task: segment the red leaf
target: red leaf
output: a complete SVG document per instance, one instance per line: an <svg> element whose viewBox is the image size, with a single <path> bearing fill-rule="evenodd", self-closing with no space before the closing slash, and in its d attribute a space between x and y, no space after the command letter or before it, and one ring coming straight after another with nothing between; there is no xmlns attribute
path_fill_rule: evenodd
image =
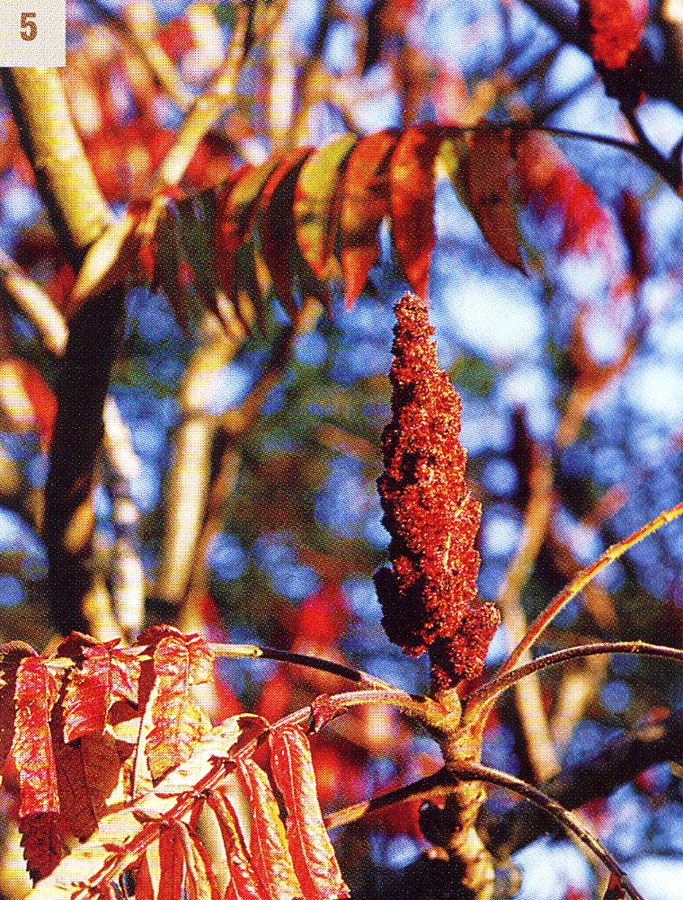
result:
<svg viewBox="0 0 683 900"><path fill-rule="evenodd" d="M376 235L383 218L390 211L388 169L390 160L400 136L398 130L391 129L363 138L352 151L349 157L344 179L337 194L340 198L341 258L345 282L345 302L347 307L351 307L365 285L369 271L377 260L379 249Z"/></svg>
<svg viewBox="0 0 683 900"><path fill-rule="evenodd" d="M21 834L21 844L29 873L34 882L48 876L56 867L62 858L64 853L63 845L58 832L58 818L57 814L49 812L35 815L31 815L19 819L19 830Z"/></svg>
<svg viewBox="0 0 683 900"><path fill-rule="evenodd" d="M311 152L311 148L300 148L292 153L277 166L260 195L259 206L261 210L258 229L262 254L271 276L277 297L292 320L296 319L297 309L293 294L293 273L290 259L294 237L293 203L297 178Z"/></svg>
<svg viewBox="0 0 683 900"><path fill-rule="evenodd" d="M407 129L398 143L390 161L390 201L394 242L408 282L415 292L423 299L427 298L430 261L435 242L434 225L434 164L444 134L443 129L431 122L425 122Z"/></svg>
<svg viewBox="0 0 683 900"><path fill-rule="evenodd" d="M340 705L334 701L327 694L323 694L316 697L311 704L312 718L312 724L310 730L313 733L317 733L331 721L336 717L346 711L345 707Z"/></svg>
<svg viewBox="0 0 683 900"><path fill-rule="evenodd" d="M26 643L19 641L14 641L0 647L0 769L3 768L13 742L15 715L15 693L17 669L22 659L28 656L37 656L36 651Z"/></svg>
<svg viewBox="0 0 683 900"><path fill-rule="evenodd" d="M122 699L136 704L140 664L138 657L126 649L116 647L117 639L104 644L87 637L74 634L68 641L78 641L81 658L68 683L63 703L64 723L64 740L68 743L82 736L101 731L104 726L107 714L113 703Z"/></svg>
<svg viewBox="0 0 683 900"><path fill-rule="evenodd" d="M330 898L349 897L350 892L342 877L334 851L324 824L317 796L315 777L308 740L299 727L285 727L275 728L270 735L273 776L287 808L286 831L295 871L301 885L305 900L326 900Z"/></svg>
<svg viewBox="0 0 683 900"><path fill-rule="evenodd" d="M201 842L193 829L188 827L182 823L178 823L178 828L182 829L182 834L185 846L187 869L187 900L221 900L217 883L208 851Z"/></svg>
<svg viewBox="0 0 683 900"><path fill-rule="evenodd" d="M50 728L50 715L58 693L57 685L44 660L36 656L28 656L20 662L16 676L15 703L16 708L15 729L11 752L19 773L20 799L19 814L21 818L42 813L58 813L60 809L57 788L57 777Z"/></svg>
<svg viewBox="0 0 683 900"><path fill-rule="evenodd" d="M210 726L207 716L193 699L191 693L193 685L208 681L211 676L213 657L205 642L197 635L188 636L170 633L159 640L154 651L155 694L152 698L152 727L147 738L146 751L152 776L156 779L189 758L194 747Z"/></svg>
<svg viewBox="0 0 683 900"><path fill-rule="evenodd" d="M160 877L158 893L158 898L167 898L171 900L182 897L185 879L186 862L182 841L176 828L168 826L161 828L159 840L160 870Z"/></svg>
<svg viewBox="0 0 683 900"><path fill-rule="evenodd" d="M47 452L51 444L57 410L57 402L54 393L46 383L38 369L24 360L18 358L16 362L20 379L25 391L31 402L34 413L35 427L39 437L43 451Z"/></svg>
<svg viewBox="0 0 683 900"><path fill-rule="evenodd" d="M511 182L515 166L512 153L512 136L510 130L498 131L483 130L473 133L469 150L460 163L459 179L466 204L479 225L483 235L492 250L505 262L524 273L524 267L519 248L520 239L514 195Z"/></svg>
<svg viewBox="0 0 683 900"><path fill-rule="evenodd" d="M225 900L261 900L262 896L258 887L257 878L246 851L235 813L227 795L218 790L209 794L206 800L216 816L221 833L226 853L230 878Z"/></svg>
<svg viewBox="0 0 683 900"><path fill-rule="evenodd" d="M250 802L251 810L251 826L250 853L253 866L260 883L262 895L271 900L292 900L296 897L301 897L302 893L287 844L284 825L280 819L278 805L265 772L250 759L244 759L239 761L239 767Z"/></svg>

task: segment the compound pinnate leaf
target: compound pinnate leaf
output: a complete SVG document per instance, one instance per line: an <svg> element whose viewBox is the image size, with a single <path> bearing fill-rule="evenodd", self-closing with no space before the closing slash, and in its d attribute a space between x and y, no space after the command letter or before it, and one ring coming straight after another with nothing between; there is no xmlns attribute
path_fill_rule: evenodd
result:
<svg viewBox="0 0 683 900"><path fill-rule="evenodd" d="M284 824L280 818L278 805L266 773L249 758L239 761L239 767L250 802L251 810L251 826L250 853L253 866L258 878L262 894L268 900L292 900L303 895L295 870L287 842Z"/></svg>
<svg viewBox="0 0 683 900"><path fill-rule="evenodd" d="M443 129L431 122L425 122L407 129L398 143L390 161L390 203L394 241L407 281L419 297L426 298L427 294L431 254L435 243L434 220L435 161L444 134Z"/></svg>
<svg viewBox="0 0 683 900"><path fill-rule="evenodd" d="M36 656L35 650L29 645L21 641L14 641L0 647L0 766L3 766L11 748L14 734L16 673L21 660L29 656Z"/></svg>
<svg viewBox="0 0 683 900"><path fill-rule="evenodd" d="M56 769L50 727L51 712L58 695L58 686L44 660L36 656L26 656L19 664L16 674L15 699L15 731L12 743L11 754L19 772L20 799L19 818L45 813L56 813L60 812Z"/></svg>
<svg viewBox="0 0 683 900"><path fill-rule="evenodd" d="M347 307L351 307L365 285L370 269L377 260L379 252L377 233L383 218L389 213L390 202L388 172L389 162L400 137L400 131L392 129L365 137L354 147L348 159L344 178L339 190L341 245L341 258L345 284L345 302Z"/></svg>
<svg viewBox="0 0 683 900"><path fill-rule="evenodd" d="M69 654L81 656L69 677L63 703L64 740L68 743L86 735L102 731L109 710L115 701L124 700L135 703L137 699L138 683L140 672L140 662L137 656L124 648L117 647L118 639L101 644L84 635L73 634L66 642Z"/></svg>
<svg viewBox="0 0 683 900"><path fill-rule="evenodd" d="M294 866L305 900L327 900L331 898L350 897L350 892L342 877L335 854L324 824L317 796L315 776L308 739L299 727L276 727L271 734L271 763L275 782L284 800L287 811L286 833Z"/></svg>

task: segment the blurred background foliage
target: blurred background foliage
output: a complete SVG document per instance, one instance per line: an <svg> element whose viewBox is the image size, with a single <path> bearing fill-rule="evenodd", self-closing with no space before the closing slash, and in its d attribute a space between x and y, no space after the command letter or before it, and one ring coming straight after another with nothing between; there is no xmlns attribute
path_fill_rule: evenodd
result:
<svg viewBox="0 0 683 900"><path fill-rule="evenodd" d="M683 404L682 202L669 185L625 150L583 139L556 137L553 152L540 145L538 158L556 173L544 195L530 177L518 218L528 277L498 260L446 177L437 178L430 302L440 361L463 398L462 431L472 489L482 502L480 594L497 601L528 524L527 506L540 471L552 476L551 511L520 600L530 619L577 570L682 496ZM163 293L138 286L129 292L126 332L110 386L137 461L127 481L140 526L133 548L144 569L149 616L179 619L212 639L259 643L343 658L409 691L427 690L429 669L423 660L408 660L386 639L371 577L388 547L375 482L380 473L379 435L388 418L392 303L407 290L383 225L379 260L354 308L345 309L340 287L333 288L331 309L295 338L289 362L269 390L252 425L240 434L227 427L264 372L270 345L287 318L271 292L263 330L255 328L234 357L210 371L201 409L188 410L182 390L187 368L212 325L204 320L183 334ZM186 183L200 186L286 146L322 143L348 128L363 134L425 120L456 123L466 107L494 121L533 117L536 123L627 140L632 136L585 52L560 39L530 5L516 0L384 0L290 0L271 43L255 47L239 83L239 101L212 131ZM120 29L152 28L190 97L201 91L222 60L232 21L228 4L165 2L150 5L69 1L66 91L96 176L109 201L119 210L139 194L181 120L181 107L156 86ZM48 470L50 397L24 377L34 416L18 420L10 377L0 372L5 429L0 440L0 626L5 640L21 637L43 646L52 631L45 601L46 553L40 537L41 496ZM613 563L583 600L571 603L544 639L546 649L592 640L637 638L680 647L683 642L683 522L675 521ZM681 674L666 662L616 656L543 676L542 696L559 759L567 764L589 755L615 732L681 707ZM589 809L594 828L650 898L674 898L683 875L683 798L679 767L665 763ZM178 430L193 415L211 428L209 467L214 487L233 453L234 489L217 490L214 517L178 610L159 589L158 565L168 533L167 487ZM336 807L439 767L435 747L382 712L324 740L316 748L322 803ZM71 285L7 111L0 140L0 246L61 305ZM324 678L262 661L221 661L217 717L244 705L274 717L328 685ZM414 809L400 809L346 829L338 841L348 880L361 882L368 857L382 867L403 867L424 848ZM595 896L596 876L569 842L544 838L515 857L525 873L519 897L554 900ZM512 697L490 722L483 762L534 777ZM94 497L95 536L92 566L110 592L115 574L115 498L106 460ZM2 308L17 356L36 367L50 385L56 362L42 350L34 327L6 291ZM683 112L667 98L643 102L638 113L654 145L668 153L683 134ZM658 4L653 4L647 44L664 54L671 31ZM488 666L501 662L508 641L505 623L492 644ZM489 805L498 813L511 805L511 797L492 790Z"/></svg>

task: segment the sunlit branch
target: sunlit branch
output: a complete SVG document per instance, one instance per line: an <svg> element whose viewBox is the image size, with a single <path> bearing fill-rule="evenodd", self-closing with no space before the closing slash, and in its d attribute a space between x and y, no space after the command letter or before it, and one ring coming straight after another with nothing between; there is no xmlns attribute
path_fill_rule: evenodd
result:
<svg viewBox="0 0 683 900"><path fill-rule="evenodd" d="M610 546L597 560L578 574L550 603L539 615L530 626L526 634L497 673L498 678L513 669L527 650L534 644L558 612L568 603L609 564L623 555L626 551L646 537L673 520L683 513L683 501L660 514L623 540Z"/></svg>
<svg viewBox="0 0 683 900"><path fill-rule="evenodd" d="M50 296L34 281L25 275L19 267L0 249L0 280L3 289L11 299L31 321L39 333L46 348L59 357L64 353L68 337L68 327L64 318L53 302Z"/></svg>
<svg viewBox="0 0 683 900"><path fill-rule="evenodd" d="M542 809L572 833L602 861L606 867L618 877L621 883L634 900L644 900L625 872L588 829L558 803L538 789L511 775L473 762L464 760L452 763L450 773L455 780L477 780L505 788L522 796Z"/></svg>
<svg viewBox="0 0 683 900"><path fill-rule="evenodd" d="M683 662L683 650L676 648L647 643L642 641L605 642L589 644L568 648L547 654L494 679L473 692L466 700L468 708L473 711L480 709L482 705L488 705L507 689L529 675L573 659L595 655L619 653L655 656Z"/></svg>
<svg viewBox="0 0 683 900"><path fill-rule="evenodd" d="M327 672L344 678L351 681L381 690L392 690L390 685L366 673L352 667L336 662L315 656L255 645L227 644L208 644L214 655L232 658L244 658L276 660Z"/></svg>

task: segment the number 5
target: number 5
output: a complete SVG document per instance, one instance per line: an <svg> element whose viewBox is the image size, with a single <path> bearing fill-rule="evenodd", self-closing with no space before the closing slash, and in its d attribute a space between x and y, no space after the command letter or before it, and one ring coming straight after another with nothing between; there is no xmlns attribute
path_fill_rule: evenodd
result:
<svg viewBox="0 0 683 900"><path fill-rule="evenodd" d="M34 12L23 12L21 15L21 36L23 40L30 41L36 38L37 34L37 26L35 21L36 13Z"/></svg>

